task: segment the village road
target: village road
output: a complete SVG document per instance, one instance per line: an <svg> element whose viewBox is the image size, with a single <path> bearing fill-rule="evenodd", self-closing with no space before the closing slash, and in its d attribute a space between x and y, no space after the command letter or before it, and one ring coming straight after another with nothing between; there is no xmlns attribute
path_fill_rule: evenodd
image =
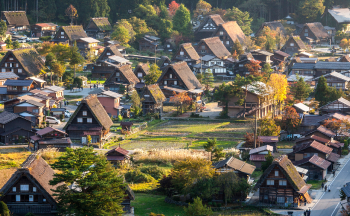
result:
<svg viewBox="0 0 350 216"><path fill-rule="evenodd" d="M338 215L339 208L341 208L341 205L339 204L340 200L339 193L340 195L340 188L344 186L344 184L350 181L350 159L342 168L340 172L336 175L335 179L329 184L331 189L331 192L324 192L317 204L312 208L311 212L311 216L334 216ZM343 204L346 201L342 201Z"/></svg>

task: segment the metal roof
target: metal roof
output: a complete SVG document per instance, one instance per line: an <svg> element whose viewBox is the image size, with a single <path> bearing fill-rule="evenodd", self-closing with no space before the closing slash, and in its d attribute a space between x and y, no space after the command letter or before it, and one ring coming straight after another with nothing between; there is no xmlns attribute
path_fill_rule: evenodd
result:
<svg viewBox="0 0 350 216"><path fill-rule="evenodd" d="M9 86L30 86L32 84L33 80L6 80L4 84L4 85Z"/></svg>
<svg viewBox="0 0 350 216"><path fill-rule="evenodd" d="M304 112L309 112L310 108L304 104L302 103L296 103L298 104L294 104L293 106L303 111Z"/></svg>
<svg viewBox="0 0 350 216"><path fill-rule="evenodd" d="M295 63L292 68L293 69L314 69L316 64L314 63Z"/></svg>
<svg viewBox="0 0 350 216"><path fill-rule="evenodd" d="M332 9L328 9L329 14L339 23L346 23L350 22L350 9L348 8L336 8Z"/></svg>
<svg viewBox="0 0 350 216"><path fill-rule="evenodd" d="M90 37L84 37L86 38L82 38L78 39L88 43L99 43L100 41Z"/></svg>
<svg viewBox="0 0 350 216"><path fill-rule="evenodd" d="M130 62L130 61L124 58L114 55L112 56L110 56L107 58L111 60L114 61L121 63L125 63Z"/></svg>
<svg viewBox="0 0 350 216"><path fill-rule="evenodd" d="M338 70L350 70L350 62L317 62L314 68L317 69L321 69Z"/></svg>

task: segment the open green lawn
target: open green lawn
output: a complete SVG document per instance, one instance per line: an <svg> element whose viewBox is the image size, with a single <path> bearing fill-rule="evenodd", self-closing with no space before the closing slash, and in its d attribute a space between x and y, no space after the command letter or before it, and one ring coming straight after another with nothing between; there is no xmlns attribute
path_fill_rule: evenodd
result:
<svg viewBox="0 0 350 216"><path fill-rule="evenodd" d="M307 184L311 184L312 185L311 189L320 189L321 187L321 183L322 185L323 180L309 180L308 179Z"/></svg>
<svg viewBox="0 0 350 216"><path fill-rule="evenodd" d="M80 99L84 97L81 95L66 95L63 97L67 100L69 100Z"/></svg>
<svg viewBox="0 0 350 216"><path fill-rule="evenodd" d="M138 216L148 216L150 213L163 214L166 216L175 216L180 215L178 216L184 215L184 212L183 207L178 206L166 203L165 204L164 198L165 200L165 196L161 195L156 195L139 193L135 193L135 201L131 201L131 205L135 207L135 215Z"/></svg>
<svg viewBox="0 0 350 216"><path fill-rule="evenodd" d="M281 141L277 143L277 148L282 149L288 149L286 148L290 149L293 148L294 144L295 146L295 141Z"/></svg>

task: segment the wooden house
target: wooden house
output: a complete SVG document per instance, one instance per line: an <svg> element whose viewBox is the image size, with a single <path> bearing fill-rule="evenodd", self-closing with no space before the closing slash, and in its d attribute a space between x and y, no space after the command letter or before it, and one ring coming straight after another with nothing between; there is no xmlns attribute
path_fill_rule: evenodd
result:
<svg viewBox="0 0 350 216"><path fill-rule="evenodd" d="M273 65L278 65L282 62L286 62L290 56L288 53L283 52L279 50L275 50L273 56L271 56L271 60L273 63Z"/></svg>
<svg viewBox="0 0 350 216"><path fill-rule="evenodd" d="M294 109L295 107L296 112L300 114L308 114L310 110L310 108L304 104L302 103L296 103L298 104L294 104L293 107Z"/></svg>
<svg viewBox="0 0 350 216"><path fill-rule="evenodd" d="M143 51L156 52L157 48L160 44L160 38L155 36L147 35L144 36L144 37L139 40L139 51Z"/></svg>
<svg viewBox="0 0 350 216"><path fill-rule="evenodd" d="M100 89L100 90L98 93L93 91L88 94L96 94L97 96L97 98L102 105L106 111L108 115L114 118L119 117L117 116L122 115L124 109L121 105L120 107L120 102L122 95L118 93L110 91L105 91L107 90Z"/></svg>
<svg viewBox="0 0 350 216"><path fill-rule="evenodd" d="M67 137L67 133L64 132L60 130L51 127L47 127L38 131L37 131L35 135L30 137L30 142L28 148L32 151L36 151L41 149L50 148L55 148L59 150L60 152L64 152L66 148L70 148L72 143L69 137Z"/></svg>
<svg viewBox="0 0 350 216"><path fill-rule="evenodd" d="M10 31L23 31L29 29L30 25L26 15L26 12L24 11L2 11L1 14L1 20L3 20L6 22L7 28Z"/></svg>
<svg viewBox="0 0 350 216"><path fill-rule="evenodd" d="M280 50L291 55L295 54L293 53L297 53L301 50L306 50L306 47L302 40L301 40L299 36L290 36L288 40L287 40L285 44Z"/></svg>
<svg viewBox="0 0 350 216"><path fill-rule="evenodd" d="M123 54L127 54L126 53L125 51L126 47L122 46L120 42L116 40L111 40L110 37L104 37L104 46L106 47L111 45L116 46L119 52Z"/></svg>
<svg viewBox="0 0 350 216"><path fill-rule="evenodd" d="M63 185L63 183L54 186L50 185L50 181L53 180L55 172L46 161L40 156L32 153L21 166L21 168L15 169L10 169L0 170L3 172L1 176L3 177L0 186L1 187L0 192L2 195L0 198L7 206L12 214L19 215L25 215L29 213L37 215L56 215L58 211L57 198L52 190L56 190L58 187Z"/></svg>
<svg viewBox="0 0 350 216"><path fill-rule="evenodd" d="M123 58L123 56L120 52L117 47L117 45L108 45L100 55L95 64L93 65L91 73L93 78L109 78L110 75L115 71L115 67L111 67L111 65L107 63L106 62L110 56L117 56Z"/></svg>
<svg viewBox="0 0 350 216"><path fill-rule="evenodd" d="M191 96L190 90L195 90L197 89L202 91L201 89L202 87L200 83L189 67L186 63L187 62L178 62L176 63L171 64L165 69L164 69L162 74L159 78L157 82L159 86L162 90L165 96L168 97L173 96L175 91L176 93L183 92L189 92ZM201 92L197 93L193 93L192 96L195 97L200 96Z"/></svg>
<svg viewBox="0 0 350 216"><path fill-rule="evenodd" d="M312 155L316 155L324 159L327 159L329 155L333 150L333 149L315 140L311 140L313 141L306 142L293 146L293 152L292 152L288 154L288 158L293 161L298 161L307 158L311 157Z"/></svg>
<svg viewBox="0 0 350 216"><path fill-rule="evenodd" d="M82 55L86 57L91 54L93 56L97 56L98 54L98 50L102 48L102 47L97 44L101 41L95 39L91 37L86 37L84 38L80 38L76 40L77 47L78 47Z"/></svg>
<svg viewBox="0 0 350 216"><path fill-rule="evenodd" d="M134 73L140 81L142 83L144 83L144 77L149 74L149 71L150 67L148 63L139 63L135 68Z"/></svg>
<svg viewBox="0 0 350 216"><path fill-rule="evenodd" d="M19 95L27 93L34 88L33 80L5 80L7 81L3 84L7 87L7 93L6 91L7 97L7 99L10 99L17 98Z"/></svg>
<svg viewBox="0 0 350 216"><path fill-rule="evenodd" d="M278 31L282 36L286 36L287 34L285 29L283 25L280 21L273 21L271 22L266 22L262 23L262 24L258 30L255 34L256 37L260 36L260 35L265 27L269 27L270 29L270 30L274 31Z"/></svg>
<svg viewBox="0 0 350 216"><path fill-rule="evenodd" d="M29 80L33 80L34 88L39 89L41 89L45 87L46 81L37 77L31 76L33 77L28 77L25 79Z"/></svg>
<svg viewBox="0 0 350 216"><path fill-rule="evenodd" d="M259 189L259 202L271 204L284 205L290 205L293 207L297 207L301 205L301 200L304 202L311 203L312 201L308 193L308 191L312 185L307 185L300 175L295 167L286 155L282 155L274 160L270 166L265 171L260 178L253 189Z"/></svg>
<svg viewBox="0 0 350 216"><path fill-rule="evenodd" d="M337 72L332 72L323 76L325 79L326 77L327 85L335 88L339 90L339 89L346 90L349 88L347 87L350 80L350 77L344 76L344 75ZM314 79L316 82L316 86L320 77L318 77Z"/></svg>
<svg viewBox="0 0 350 216"><path fill-rule="evenodd" d="M173 58L173 60L177 62L181 61L185 61L189 66L197 64L200 60L200 56L198 54L196 50L192 45L191 43L182 43L179 48L175 54Z"/></svg>
<svg viewBox="0 0 350 216"><path fill-rule="evenodd" d="M294 75L307 76L312 78L314 77L316 72L315 71L314 69L316 64L314 63L296 63L292 66L291 70L290 75Z"/></svg>
<svg viewBox="0 0 350 216"><path fill-rule="evenodd" d="M323 25L319 22L316 22L312 23L305 23L303 27L299 33L300 38L304 41L309 43L310 44L315 43L326 42L328 43L331 38L331 35L328 34L326 29L324 29Z"/></svg>
<svg viewBox="0 0 350 216"><path fill-rule="evenodd" d="M107 38L110 34L112 30L112 27L107 17L100 17L96 18L91 18L88 24L85 29L86 34L90 37L98 39L102 39L107 36Z"/></svg>
<svg viewBox="0 0 350 216"><path fill-rule="evenodd" d="M98 99L96 95L89 95L83 99L77 109L63 128L72 140L80 141L83 144L87 144L87 135L90 135L92 139L92 143L100 143L105 136L109 133L110 128L113 123L111 119Z"/></svg>
<svg viewBox="0 0 350 216"><path fill-rule="evenodd" d="M109 151L105 154L107 158L107 160L114 164L118 164L121 163L121 164L125 163L129 163L130 161L129 151L126 150L120 147L118 147Z"/></svg>
<svg viewBox="0 0 350 216"><path fill-rule="evenodd" d="M18 113L27 112L32 113L35 115L35 121L34 121L35 125L36 125L40 124L43 120L43 116L44 116L43 110L45 106L45 104L38 102L34 100L26 100L24 101L19 103L15 105L14 104L13 111L14 113ZM33 116L30 120L34 120Z"/></svg>
<svg viewBox="0 0 350 216"><path fill-rule="evenodd" d="M122 130L127 131L132 131L133 122L121 122L120 125L122 128Z"/></svg>
<svg viewBox="0 0 350 216"><path fill-rule="evenodd" d="M224 160L213 163L214 168L218 173L235 172L240 178L244 178L248 180L249 180L251 175L254 171L256 167L252 165L233 157L229 157Z"/></svg>
<svg viewBox="0 0 350 216"><path fill-rule="evenodd" d="M53 23L37 23L31 26L32 37L38 37L49 36L54 37L56 33L57 27L59 25L57 25Z"/></svg>
<svg viewBox="0 0 350 216"><path fill-rule="evenodd" d="M336 135L336 134L322 125L319 126L315 129L305 133L304 136L310 136L314 135L318 136L322 138L329 139L333 139Z"/></svg>
<svg viewBox="0 0 350 216"><path fill-rule="evenodd" d="M265 84L261 82L257 82L252 85L249 85L247 91L246 108L245 112L246 116L253 115L257 112L257 118L261 118L265 116L269 113L273 112L273 97L271 93L267 89ZM230 98L228 105L228 115L232 117L239 117L243 116L244 110L244 105L240 105L236 103L241 99L236 96ZM276 109L275 107L276 114L279 114L279 105L277 105ZM223 103L218 105L224 109Z"/></svg>
<svg viewBox="0 0 350 216"><path fill-rule="evenodd" d="M171 61L168 56L161 56L160 60L157 61L157 63L158 67L162 70L163 69L167 66L171 64Z"/></svg>
<svg viewBox="0 0 350 216"><path fill-rule="evenodd" d="M4 143L5 144L14 144L20 142L24 142L28 141L30 136L34 135L34 132L32 130L32 122L29 120L24 118L17 114L5 111L1 113L0 114L0 142Z"/></svg>
<svg viewBox="0 0 350 216"><path fill-rule="evenodd" d="M268 145L264 145L254 149L251 149L249 152L250 157L249 159L256 167L257 168L261 168L262 163L266 161L266 160L265 156L269 153L267 152L273 152L273 146Z"/></svg>
<svg viewBox="0 0 350 216"><path fill-rule="evenodd" d="M231 51L234 43L237 40L241 43L239 44L243 44L245 40L245 35L236 21L227 21L229 22L219 24L218 28L216 30L213 34L212 37L219 37L224 46L228 49L227 50Z"/></svg>
<svg viewBox="0 0 350 216"><path fill-rule="evenodd" d="M346 196L346 200L349 204L350 202L350 182L347 182L341 189Z"/></svg>
<svg viewBox="0 0 350 216"><path fill-rule="evenodd" d="M332 113L336 112L343 113L345 114L350 113L350 101L349 101L342 97L340 97L340 98L334 101L330 102L327 104L319 108L320 112L325 113Z"/></svg>
<svg viewBox="0 0 350 216"><path fill-rule="evenodd" d="M221 23L222 24L226 22L221 18L222 17L218 14L212 14L214 15L209 15L204 18L199 27L195 30L194 34L195 38L196 41L200 41L202 39L210 37L215 33Z"/></svg>
<svg viewBox="0 0 350 216"><path fill-rule="evenodd" d="M331 9L328 9L328 12L336 23L337 30L339 30L345 33L346 33L350 32L350 9L348 8L343 8L335 7Z"/></svg>
<svg viewBox="0 0 350 216"><path fill-rule="evenodd" d="M64 89L63 87L55 86L46 86L42 91L50 94L47 95L52 98L52 99L56 101L60 101L64 99Z"/></svg>
<svg viewBox="0 0 350 216"><path fill-rule="evenodd" d="M332 163L316 155L312 155L311 157L305 158L301 160L297 161L294 162L295 165L309 170L308 175L309 179L312 180L323 180L326 178L328 167L330 167L331 164Z"/></svg>
<svg viewBox="0 0 350 216"><path fill-rule="evenodd" d="M75 41L81 38L85 38L88 37L84 30L82 26L78 25L72 25L70 26L61 26L57 32L53 40L51 40L52 42L57 43L61 43L66 44L73 45Z"/></svg>
<svg viewBox="0 0 350 216"><path fill-rule="evenodd" d="M245 65L250 63L255 60L251 53L245 53L240 56L238 61L234 64L233 69L234 72L237 76L237 74L241 76L246 76L250 74L249 70L248 69Z"/></svg>
<svg viewBox="0 0 350 216"><path fill-rule="evenodd" d="M176 49L176 45L174 39L169 39L165 40L165 41L163 45L163 51L167 53L171 53L175 51Z"/></svg>
<svg viewBox="0 0 350 216"><path fill-rule="evenodd" d="M340 143L339 141L332 139L331 140L319 137L315 135L310 135L312 136L300 138L296 140L296 145L306 144L311 142L316 141L331 148L332 148L332 152L336 154L341 155L341 150L343 146L344 148L344 143Z"/></svg>
<svg viewBox="0 0 350 216"><path fill-rule="evenodd" d="M272 55L273 57L273 53L268 52L263 50L254 50L250 52L254 58L254 59L259 61L261 62L261 66L262 66L266 63L270 65L272 64L271 57Z"/></svg>
<svg viewBox="0 0 350 216"><path fill-rule="evenodd" d="M278 140L279 142L278 136L258 136L258 138L260 142L260 146L268 145L273 147L273 152L277 152L277 146Z"/></svg>
<svg viewBox="0 0 350 216"><path fill-rule="evenodd" d="M195 65L193 65L194 71L196 73L202 73L209 72L213 74L215 76L226 76L227 73L226 68L224 65L225 64L224 60L223 60L212 55L206 55L202 57L201 58L201 62Z"/></svg>
<svg viewBox="0 0 350 216"><path fill-rule="evenodd" d="M350 62L328 62L318 61L315 65L314 69L315 71L315 77L320 77L320 76L328 74L334 72L334 71L340 73L344 72L349 71L350 66ZM344 75L346 75L345 73Z"/></svg>
<svg viewBox="0 0 350 216"><path fill-rule="evenodd" d="M123 85L127 87L128 88L133 88L138 82L139 84L139 80L135 75L132 70L132 69L131 65L127 64L122 66L116 68L116 69L113 74L109 76L104 85L105 90L116 91L116 93L119 89L120 85Z"/></svg>
<svg viewBox="0 0 350 216"><path fill-rule="evenodd" d="M340 57L339 62L350 62L350 57L347 53L347 55L342 55L344 56Z"/></svg>
<svg viewBox="0 0 350 216"><path fill-rule="evenodd" d="M208 55L212 55L220 59L227 59L231 54L224 45L221 41L219 37L212 37L210 38L206 38L201 40L196 47L196 50L199 55L202 56Z"/></svg>
<svg viewBox="0 0 350 216"><path fill-rule="evenodd" d="M1 72L12 72L16 74L20 79L24 79L28 77L36 76L40 76L39 75L44 66L44 62L40 55L38 53L34 48L21 48L19 49L9 50L5 55L1 61L0 64L0 68Z"/></svg>
<svg viewBox="0 0 350 216"><path fill-rule="evenodd" d="M163 102L166 101L166 98L162 91L157 84L152 84L154 85L149 85L144 88L142 93L141 95L142 107L142 111L145 116L148 113L162 113L163 107Z"/></svg>

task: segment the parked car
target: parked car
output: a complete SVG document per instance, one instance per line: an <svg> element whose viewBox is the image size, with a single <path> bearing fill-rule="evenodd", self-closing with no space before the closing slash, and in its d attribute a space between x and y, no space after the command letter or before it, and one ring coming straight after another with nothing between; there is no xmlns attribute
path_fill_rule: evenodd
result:
<svg viewBox="0 0 350 216"><path fill-rule="evenodd" d="M295 140L302 137L300 134L289 134L288 136L287 134L286 140Z"/></svg>
<svg viewBox="0 0 350 216"><path fill-rule="evenodd" d="M64 112L66 118L70 118L71 117L71 113L67 110L65 110L65 114Z"/></svg>
<svg viewBox="0 0 350 216"><path fill-rule="evenodd" d="M56 119L56 118L51 116L47 116L46 118L46 122L50 124L59 124L62 122L60 120Z"/></svg>
<svg viewBox="0 0 350 216"><path fill-rule="evenodd" d="M81 101L77 101L76 104L78 107L81 103Z"/></svg>

